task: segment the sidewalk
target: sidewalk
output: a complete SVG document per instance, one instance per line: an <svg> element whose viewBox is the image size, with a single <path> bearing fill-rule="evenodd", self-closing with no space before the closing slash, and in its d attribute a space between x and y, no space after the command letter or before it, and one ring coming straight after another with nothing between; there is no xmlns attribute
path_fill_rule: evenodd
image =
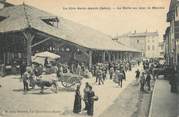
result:
<svg viewBox="0 0 179 117"><path fill-rule="evenodd" d="M179 117L178 113L179 111L179 95L175 93L171 93L170 90L170 85L168 81L166 80L156 80L155 84L152 98L151 103L149 115L149 117Z"/></svg>

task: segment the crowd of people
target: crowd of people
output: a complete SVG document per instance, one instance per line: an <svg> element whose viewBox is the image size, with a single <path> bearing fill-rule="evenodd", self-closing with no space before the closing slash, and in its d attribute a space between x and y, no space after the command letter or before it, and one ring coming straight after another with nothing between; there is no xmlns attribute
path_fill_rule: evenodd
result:
<svg viewBox="0 0 179 117"><path fill-rule="evenodd" d="M62 73L69 73L76 74L82 76L95 77L95 81L97 85L102 85L104 84L108 74L109 74L110 78L108 79L112 80L121 87L122 87L122 81L125 80L126 80L126 73L127 71L131 71L134 64L129 62L130 61L117 61L119 62L103 63L98 63L94 65L90 68L85 66L85 64L83 63L78 63L74 68L75 64L73 67L69 66L66 64L52 64L54 65L56 69L55 72L57 73L57 77L59 72ZM27 67L25 63L26 62L22 62L20 66L20 71L21 79L23 82L24 92L25 92L29 91L29 87L32 87L32 89L34 85L33 84L34 78L38 78L39 77L43 74L44 70L49 68L49 63L48 59L45 59L44 64L44 65L35 64L33 67ZM85 104L85 106L84 110L88 112L86 113L89 115L93 115L94 103L95 100L98 100L98 97L97 97L92 89L92 86L88 83L87 82L84 91L84 95L82 98L80 91L80 85L77 86L75 93L74 109L73 110L74 113L78 113L81 112L81 101L83 100ZM91 72L91 76L86 75Z"/></svg>
<svg viewBox="0 0 179 117"><path fill-rule="evenodd" d="M69 66L66 64L56 64L56 68L55 72L59 73L69 73L76 74L82 76L87 76L92 78L96 78L94 79L97 85L103 85L105 84L105 80L107 80L107 75L109 75L109 80L113 80L113 82L117 84L122 88L123 80L126 80L126 72L131 71L134 65L140 65L141 61L136 61L135 64L130 62L131 61L117 61L119 62L102 63L98 63L94 65L90 68L86 67L84 63L78 63L75 68L75 64L73 67ZM140 85L140 91L150 91L151 89L150 83L153 78L154 82L157 77L158 79L158 73L156 69L160 65L158 61L151 61L145 60L147 61L142 61L143 63L143 70L138 69L135 71L136 75L135 76L136 80ZM92 89L92 86L88 83L86 83L84 90L84 96L81 96L80 87L82 86L78 85L75 92L75 96L73 112L76 113L80 113L82 110L82 106L81 101L84 101L85 106L83 110L86 111L88 115L92 116L94 111L94 101L99 99L98 98ZM42 65L37 65L30 70L25 68L26 67L25 63L22 63L20 67L21 76L23 83L24 87L24 91L28 91L30 84L31 80L35 75L35 77L39 77L43 72L44 67L48 68L48 60L46 59L44 63L44 66ZM170 81L171 87L171 91L174 91L176 88L176 86L172 84L176 83L172 80ZM91 76L88 75L88 73L91 73Z"/></svg>
<svg viewBox="0 0 179 117"><path fill-rule="evenodd" d="M167 66L165 69L165 64L160 64L159 61L154 59L155 60L149 61L151 60L147 60L143 61L143 70L141 71L137 70L136 73L136 80L139 82L140 86L140 90L142 91L146 91L146 87L149 92L151 89L151 80L155 80L154 81L159 78L159 75L163 75L163 77L167 77L167 79L168 79L171 86L171 92L177 92L177 77L175 76L176 74L176 70L171 66Z"/></svg>
<svg viewBox="0 0 179 117"><path fill-rule="evenodd" d="M135 73L136 73L136 80L140 85L139 84L140 88L140 91L146 91L146 90L150 91L151 89L151 80L153 79L155 82L155 78L156 74L154 74L154 69L158 66L155 66L159 64L158 61L150 61L146 60L144 61L143 62L143 68L140 72L138 68Z"/></svg>
<svg viewBox="0 0 179 117"><path fill-rule="evenodd" d="M125 69L126 65L125 63L125 67L124 66L124 64L118 63L112 63L108 64L104 63L99 63L95 65L94 65L92 69L92 76L96 78L95 80L97 85L100 85L104 84L105 80L107 80L107 74L109 74L109 80L112 80L121 87L122 87L122 81L125 80L126 80L126 72L132 70L132 66L129 66L130 67L126 68ZM85 106L83 110L86 111L87 111L87 115L92 116L94 111L94 102L99 99L98 98L95 94L93 90L92 91L92 86L87 82L86 82L84 90L83 90L84 95L82 98L80 91L80 86L77 86L75 93L74 107L73 110L74 113L79 113L81 112L82 105L81 103L83 99ZM127 63L127 66L130 64L131 63ZM141 64L136 63L139 65Z"/></svg>

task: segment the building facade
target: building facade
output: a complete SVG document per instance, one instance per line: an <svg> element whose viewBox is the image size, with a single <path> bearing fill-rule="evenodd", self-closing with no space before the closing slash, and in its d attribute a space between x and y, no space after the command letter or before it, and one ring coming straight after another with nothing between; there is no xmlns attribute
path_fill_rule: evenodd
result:
<svg viewBox="0 0 179 117"><path fill-rule="evenodd" d="M146 35L146 49L145 54L147 58L161 58L162 57L161 54L162 50L161 47L162 41L161 43L162 38L160 38L159 34L156 32L152 32L154 33L150 33Z"/></svg>
<svg viewBox="0 0 179 117"><path fill-rule="evenodd" d="M174 65L175 69L179 64L179 1L177 0L171 0L168 13L167 14L167 21L170 25L167 28L164 35L165 49L165 58L168 64L170 65Z"/></svg>
<svg viewBox="0 0 179 117"><path fill-rule="evenodd" d="M160 43L162 42L162 38L159 36L158 32L146 32L148 31L141 33L137 33L136 31L132 33L128 33L117 37L117 39L119 42L124 44L128 46L139 50L143 52L142 53L143 57L152 58L156 58L163 57L162 55L161 57L162 49L160 49Z"/></svg>

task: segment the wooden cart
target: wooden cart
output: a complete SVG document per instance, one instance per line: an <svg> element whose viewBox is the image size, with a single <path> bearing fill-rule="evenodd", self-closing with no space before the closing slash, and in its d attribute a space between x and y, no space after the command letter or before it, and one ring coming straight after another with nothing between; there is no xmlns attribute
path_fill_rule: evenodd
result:
<svg viewBox="0 0 179 117"><path fill-rule="evenodd" d="M70 73L63 73L65 74L56 75L58 76L58 80L61 82L62 86L66 87L67 88L71 87L75 85L81 85L81 81L83 77L82 76Z"/></svg>

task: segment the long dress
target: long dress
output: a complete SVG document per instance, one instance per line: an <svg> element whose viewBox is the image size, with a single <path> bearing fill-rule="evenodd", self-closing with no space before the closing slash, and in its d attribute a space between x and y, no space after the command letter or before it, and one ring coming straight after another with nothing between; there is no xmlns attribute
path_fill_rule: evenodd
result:
<svg viewBox="0 0 179 117"><path fill-rule="evenodd" d="M90 93L89 91L87 97L88 95L88 103L87 114L91 116L93 115L94 109L94 99L93 98L95 95L94 91L90 91Z"/></svg>
<svg viewBox="0 0 179 117"><path fill-rule="evenodd" d="M75 98L73 111L74 113L78 113L81 112L81 98L80 91L78 90L76 90Z"/></svg>

